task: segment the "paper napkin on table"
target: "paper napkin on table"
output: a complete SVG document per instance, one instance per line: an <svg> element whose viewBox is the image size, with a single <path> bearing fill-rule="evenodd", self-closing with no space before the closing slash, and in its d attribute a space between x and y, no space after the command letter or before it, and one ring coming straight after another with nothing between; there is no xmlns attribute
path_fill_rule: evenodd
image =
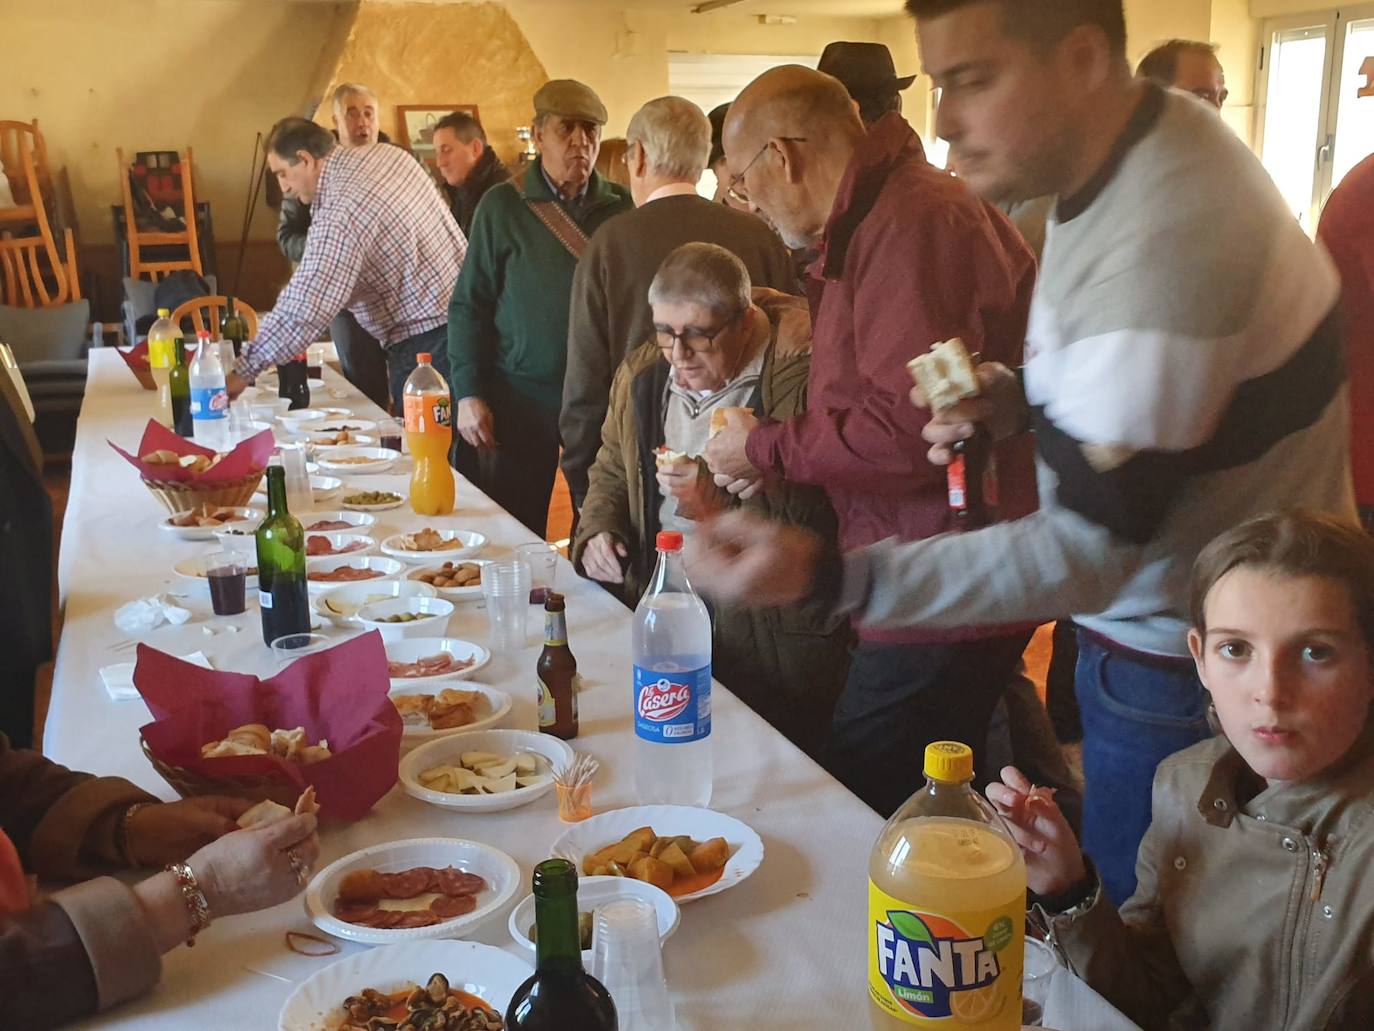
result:
<svg viewBox="0 0 1374 1031"><path fill-rule="evenodd" d="M141 697L132 682L136 663L130 662L111 665L100 669L99 674L111 699L117 701L131 700ZM214 669L204 652L197 651L180 657L185 661L209 669Z"/></svg>
<svg viewBox="0 0 1374 1031"><path fill-rule="evenodd" d="M114 623L121 631L131 634L146 633L166 622L172 625L180 625L186 622L191 614L189 610L175 604L167 593L131 601L117 609L114 615Z"/></svg>

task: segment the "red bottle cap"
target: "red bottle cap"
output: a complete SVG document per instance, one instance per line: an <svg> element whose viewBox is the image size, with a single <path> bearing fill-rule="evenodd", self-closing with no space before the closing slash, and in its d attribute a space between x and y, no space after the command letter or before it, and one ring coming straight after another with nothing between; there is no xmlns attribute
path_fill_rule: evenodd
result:
<svg viewBox="0 0 1374 1031"><path fill-rule="evenodd" d="M426 365L431 364L432 358L431 353L425 353L423 352L416 355L417 364L424 364Z"/></svg>
<svg viewBox="0 0 1374 1031"><path fill-rule="evenodd" d="M658 551L672 552L680 551L683 545L683 533L674 531L660 531L656 538L656 547Z"/></svg>

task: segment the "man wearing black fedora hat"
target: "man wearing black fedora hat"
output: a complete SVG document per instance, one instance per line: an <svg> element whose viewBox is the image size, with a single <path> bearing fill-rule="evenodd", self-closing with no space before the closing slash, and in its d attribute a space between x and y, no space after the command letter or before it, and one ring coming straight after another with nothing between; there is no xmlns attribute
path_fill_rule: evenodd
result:
<svg viewBox="0 0 1374 1031"><path fill-rule="evenodd" d="M818 70L839 79L857 105L860 116L865 125L871 124L890 111L900 112L902 108L901 93L912 85L917 75L898 77L889 47L878 43L838 41L827 45L819 61Z"/></svg>

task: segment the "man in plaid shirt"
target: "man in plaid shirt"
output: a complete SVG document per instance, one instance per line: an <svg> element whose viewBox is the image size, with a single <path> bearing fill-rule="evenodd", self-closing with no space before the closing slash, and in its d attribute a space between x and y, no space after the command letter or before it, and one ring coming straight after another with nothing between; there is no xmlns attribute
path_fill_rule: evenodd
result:
<svg viewBox="0 0 1374 1031"><path fill-rule="evenodd" d="M419 353L430 352L434 367L448 378L446 322L449 303L468 245L432 180L410 154L391 145L342 149L327 130L303 118L286 118L274 126L267 143L268 164L286 194L311 204L312 222L303 257L272 311L261 317L258 334L230 377L229 391L234 397L266 367L299 357L341 310L348 309L385 348L392 406L400 412L403 387Z"/></svg>

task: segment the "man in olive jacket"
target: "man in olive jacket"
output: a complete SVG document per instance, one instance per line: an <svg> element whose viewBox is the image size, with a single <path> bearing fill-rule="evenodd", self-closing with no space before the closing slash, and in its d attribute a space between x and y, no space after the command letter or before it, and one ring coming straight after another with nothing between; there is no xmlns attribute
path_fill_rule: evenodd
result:
<svg viewBox="0 0 1374 1031"><path fill-rule="evenodd" d="M664 525L665 500L658 465L660 446L684 447L683 440L666 440L666 427L682 425L667 412L674 400L669 381L677 372L654 338L631 352L616 372L602 434L602 446L589 474L589 486L571 552L576 569L585 576L614 584L614 570L595 558L609 546L621 565L619 596L633 607L650 581L657 557L654 544L658 530L682 528L686 510L680 503L670 525ZM818 756L830 728L833 706L845 680L851 636L846 622L819 606L805 604L781 609L716 608L713 613L713 676L812 757ZM804 300L769 290L757 290L743 320L761 327L762 344L739 376L702 399L702 417L709 418L712 406L742 404L762 418L786 419L804 410L811 349L810 317ZM743 505L769 518L809 528L833 539L837 533L834 514L822 489L781 483L746 502L736 501L713 485L703 463L695 459L701 489L715 493L717 505ZM731 330L720 331L713 345L719 351ZM669 343L674 364L681 346ZM747 292L748 278L741 265L739 274ZM742 385L737 396L727 396L736 384Z"/></svg>
<svg viewBox="0 0 1374 1031"><path fill-rule="evenodd" d="M457 399L458 469L538 536L544 536L560 446L558 424L567 351L569 301L574 273L589 235L606 220L632 207L628 192L593 171L607 112L594 92L579 82L555 79L535 95L534 141L541 155L521 176L490 189L479 205L473 223L468 253L449 306L449 350L453 395Z"/></svg>

